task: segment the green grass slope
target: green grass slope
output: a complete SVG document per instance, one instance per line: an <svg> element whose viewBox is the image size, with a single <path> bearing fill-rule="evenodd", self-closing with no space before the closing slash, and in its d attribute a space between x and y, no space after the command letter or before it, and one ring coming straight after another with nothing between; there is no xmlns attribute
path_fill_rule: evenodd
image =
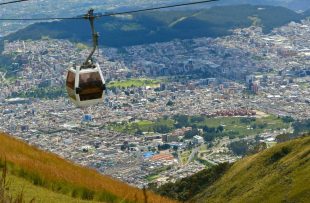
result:
<svg viewBox="0 0 310 203"><path fill-rule="evenodd" d="M310 198L310 136L309 136L279 144L274 147L252 156L247 157L237 162L217 181L191 200L191 202L232 202L248 202L246 203L255 202L295 202L309 202Z"/></svg>
<svg viewBox="0 0 310 203"><path fill-rule="evenodd" d="M111 178L103 175L94 170L76 165L51 153L44 152L34 147L29 146L21 141L15 139L8 135L0 133L0 169L8 168L9 179L12 177L11 186L18 194L18 189L24 188L25 197L39 199L43 198L41 202L77 202L81 200L108 202L121 202L125 203L138 202L145 202L146 198L148 202L175 202L171 200L160 196L148 191L143 191Z"/></svg>
<svg viewBox="0 0 310 203"><path fill-rule="evenodd" d="M10 194L14 197L21 193L22 191L24 199L25 202L29 202L33 199L34 199L36 203L66 203L70 202L75 203L95 203L95 201L90 201L73 198L69 196L63 194L57 193L42 187L36 186L30 182L22 178L13 175L9 175L7 179L8 181L8 185L10 192Z"/></svg>

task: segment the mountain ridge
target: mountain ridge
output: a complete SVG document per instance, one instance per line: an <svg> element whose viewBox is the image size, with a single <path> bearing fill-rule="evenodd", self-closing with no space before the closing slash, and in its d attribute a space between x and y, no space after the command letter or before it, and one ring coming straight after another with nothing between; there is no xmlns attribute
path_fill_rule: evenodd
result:
<svg viewBox="0 0 310 203"><path fill-rule="evenodd" d="M283 7L267 6L239 5L235 6L218 6L199 11L195 10L183 11L160 11L136 14L128 16L117 17L109 17L97 20L96 25L97 31L101 33L100 44L104 46L119 47L170 41L174 39L188 39L200 37L219 37L229 35L232 29L248 27L253 24L251 17L259 18L263 27L263 32L269 33L273 28L282 26L292 21L301 21L305 16ZM40 23L31 25L26 28L7 36L2 39L11 41L31 39L35 40L47 36L58 39L68 39L72 41L80 41L86 43L90 43L90 30L87 21L72 21L60 21Z"/></svg>

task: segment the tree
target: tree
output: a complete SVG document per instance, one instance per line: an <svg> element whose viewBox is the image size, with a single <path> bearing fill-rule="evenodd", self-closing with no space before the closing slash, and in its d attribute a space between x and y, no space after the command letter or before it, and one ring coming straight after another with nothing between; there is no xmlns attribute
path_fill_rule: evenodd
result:
<svg viewBox="0 0 310 203"><path fill-rule="evenodd" d="M242 155L243 156L247 154L245 153L247 153L249 149L249 145L248 145L247 141L243 140L239 140L241 141L232 142L229 146L230 149L232 150L234 154L238 155Z"/></svg>
<svg viewBox="0 0 310 203"><path fill-rule="evenodd" d="M204 135L204 139L206 142L210 142L214 140L216 136L215 135L214 133L205 133Z"/></svg>
<svg viewBox="0 0 310 203"><path fill-rule="evenodd" d="M292 126L293 126L294 130L294 134L298 134L310 132L310 119L309 119L302 121L298 121L294 122Z"/></svg>
<svg viewBox="0 0 310 203"><path fill-rule="evenodd" d="M175 127L178 128L187 127L189 125L189 121L188 116L184 115L174 115L173 118L176 122Z"/></svg>
<svg viewBox="0 0 310 203"><path fill-rule="evenodd" d="M199 114L199 116L195 116L191 117L190 121L193 123L197 123L204 122L205 121L205 117L204 116L200 116Z"/></svg>
<svg viewBox="0 0 310 203"><path fill-rule="evenodd" d="M129 149L129 145L128 141L124 141L123 145L121 145L121 150L124 151Z"/></svg>
<svg viewBox="0 0 310 203"><path fill-rule="evenodd" d="M158 150L161 151L165 150L170 149L171 146L168 144L164 144L162 145L158 145Z"/></svg>
<svg viewBox="0 0 310 203"><path fill-rule="evenodd" d="M210 128L208 128L207 132L210 133L216 133L216 128L212 127Z"/></svg>
<svg viewBox="0 0 310 203"><path fill-rule="evenodd" d="M143 131L139 128L137 128L137 132L136 130L135 135L143 135Z"/></svg>
<svg viewBox="0 0 310 203"><path fill-rule="evenodd" d="M224 130L224 128L221 124L217 129L217 131L222 133Z"/></svg>
<svg viewBox="0 0 310 203"><path fill-rule="evenodd" d="M170 127L166 124L164 124L156 123L154 127L154 131L160 133L167 133L171 131L171 127Z"/></svg>
<svg viewBox="0 0 310 203"><path fill-rule="evenodd" d="M263 129L267 127L269 125L266 123L262 123L258 124L258 127L261 129Z"/></svg>
<svg viewBox="0 0 310 203"><path fill-rule="evenodd" d="M276 141L279 142L285 142L291 139L293 137L289 134L281 134L276 136Z"/></svg>
<svg viewBox="0 0 310 203"><path fill-rule="evenodd" d="M151 102L155 102L156 100L156 98L149 98L148 100Z"/></svg>
<svg viewBox="0 0 310 203"><path fill-rule="evenodd" d="M263 142L264 143L259 143L255 146L254 147L250 152L251 154L255 154L260 152L266 149L267 149L267 144Z"/></svg>
<svg viewBox="0 0 310 203"><path fill-rule="evenodd" d="M240 122L246 124L250 124L252 122L256 121L256 119L251 117L244 117L240 119Z"/></svg>
<svg viewBox="0 0 310 203"><path fill-rule="evenodd" d="M256 142L259 142L261 139L260 135L256 135L254 139L255 139Z"/></svg>
<svg viewBox="0 0 310 203"><path fill-rule="evenodd" d="M173 106L175 104L170 100L169 100L166 105L167 106Z"/></svg>
<svg viewBox="0 0 310 203"><path fill-rule="evenodd" d="M197 128L195 128L189 131L185 132L184 137L184 139L192 139L194 136L199 134L199 132Z"/></svg>
<svg viewBox="0 0 310 203"><path fill-rule="evenodd" d="M168 115L164 115L163 118L164 120L168 120L169 116Z"/></svg>
<svg viewBox="0 0 310 203"><path fill-rule="evenodd" d="M286 116L281 118L283 122L287 123L291 123L294 122L294 118L293 118L290 116Z"/></svg>
<svg viewBox="0 0 310 203"><path fill-rule="evenodd" d="M209 129L208 126L204 126L203 129L204 132L208 132Z"/></svg>

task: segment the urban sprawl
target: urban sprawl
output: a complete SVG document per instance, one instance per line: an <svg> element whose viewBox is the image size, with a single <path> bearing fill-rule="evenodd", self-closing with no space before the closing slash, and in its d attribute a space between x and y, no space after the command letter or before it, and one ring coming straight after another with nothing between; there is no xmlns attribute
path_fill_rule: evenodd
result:
<svg viewBox="0 0 310 203"><path fill-rule="evenodd" d="M230 143L242 140L250 141L259 138L259 142L270 144L275 143L277 135L292 131L290 126L270 128L272 121L261 127L261 131L255 131L257 126L247 126L243 135L219 137L211 140L205 140L206 128L198 128L198 132L193 131L193 126L181 126L159 133L152 128L138 132L131 132L129 127L148 125L161 121L174 121L173 117L184 114L190 118L199 116L205 119L206 125L213 120L222 119L216 127L218 131L233 134L224 123L225 119L244 118L268 119L288 116L297 119L305 119L310 117L310 21L305 20L300 23L292 23L274 30L269 34L263 34L262 29L258 27L252 27L234 30L231 36L216 38L201 38L127 47L121 49L111 48L101 49L96 59L99 63L109 85L105 93L104 101L100 105L81 109L74 106L67 97L62 95L51 99L20 96L27 92L34 92L40 89L65 89L66 70L72 63L81 64L90 50L83 45L63 40L57 40L46 38L36 41L23 41L5 42L4 55L11 57L14 62L12 65L16 73L0 72L0 131L7 132L33 145L83 165L94 168L103 173L139 187L147 186L151 182L161 184L188 176L203 169L209 164L216 164L224 162L233 162L242 157L232 152L229 147ZM119 85L136 80L146 84ZM188 138L189 132L197 132Z"/></svg>

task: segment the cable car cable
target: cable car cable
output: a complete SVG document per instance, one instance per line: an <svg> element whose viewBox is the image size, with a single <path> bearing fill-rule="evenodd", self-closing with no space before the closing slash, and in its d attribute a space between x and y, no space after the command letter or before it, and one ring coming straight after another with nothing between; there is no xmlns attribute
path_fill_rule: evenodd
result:
<svg viewBox="0 0 310 203"><path fill-rule="evenodd" d="M173 8L177 7L194 5L208 3L218 1L220 0L203 0L205 1L201 1L186 3L178 4L163 6L150 8L135 10L122 12L108 13L100 14L93 17L97 18L108 17L110 16L123 15L135 13L148 11L159 10L167 8ZM82 17L56 17L36 18L0 18L0 21L36 21L55 20L76 20L85 19L85 16L80 16Z"/></svg>
<svg viewBox="0 0 310 203"><path fill-rule="evenodd" d="M31 1L29 0L16 0L14 1L6 2L0 3L0 7L2 5L14 4L15 3L20 3L28 1Z"/></svg>
<svg viewBox="0 0 310 203"><path fill-rule="evenodd" d="M205 1L200 1L187 3L177 4L165 6L156 7L143 9L136 10L130 11L120 12L112 13L102 14L95 17L101 18L99 17L105 17L118 15L122 15L135 13L148 11L159 10L167 8L172 8L184 6L188 6L198 4L200 4L212 2L218 1L220 0L203 0Z"/></svg>

